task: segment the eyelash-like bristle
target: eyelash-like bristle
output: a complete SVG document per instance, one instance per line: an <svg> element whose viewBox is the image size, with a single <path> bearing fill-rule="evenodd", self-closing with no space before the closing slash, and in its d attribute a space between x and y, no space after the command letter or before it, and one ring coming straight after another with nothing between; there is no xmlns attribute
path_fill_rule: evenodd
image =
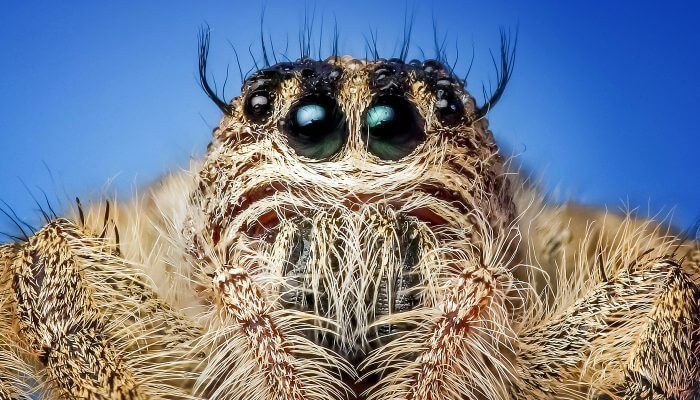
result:
<svg viewBox="0 0 700 400"><path fill-rule="evenodd" d="M211 86L208 79L207 68L207 64L209 52L210 40L210 28L207 26L203 26L199 33L198 40L198 62L199 84L206 94L215 104L221 111L228 115L232 115L232 110L229 104L219 97L214 82L214 87Z"/></svg>
<svg viewBox="0 0 700 400"><path fill-rule="evenodd" d="M476 115L477 119L485 116L497 103L501 98L505 91L506 87L509 82L513 72L518 36L517 28L513 38L511 38L511 32L501 28L500 33L500 42L499 61L498 63L491 52L491 56L497 76L497 84L495 89L487 91L485 87L482 88L486 101L481 107L477 109Z"/></svg>
<svg viewBox="0 0 700 400"><path fill-rule="evenodd" d="M494 89L490 84L482 87L483 96L485 100L482 106L476 109L475 119L483 118L501 99L512 76L515 60L518 37L517 28L514 35L504 29L500 29L500 45L498 61L492 52L491 57L496 73L496 84ZM199 85L220 110L228 115L232 113L231 106L219 95L215 80L210 81L207 66L210 42L210 28L206 25L200 30L198 43L199 63ZM300 59L309 58L314 50L312 40L314 24L316 19L315 10L310 13L306 12L298 34ZM452 76L459 56L458 51L454 61L450 63L447 59L446 43L448 34L439 39L436 21L433 19L433 43L436 59L446 66ZM269 51L264 32L264 8L260 18L260 54L263 68L271 67L271 59L276 65L278 61L272 38L269 38ZM404 25L398 58L405 62L410 49L414 22L413 12L406 11L404 17ZM370 30L369 37L365 36L365 60L371 57L375 60L379 58L378 41L378 30ZM335 58L339 57L339 37L337 20L335 20L331 47L331 57ZM237 52L231 43L236 59L242 83L250 72L243 73ZM260 66L251 46L249 52L253 66L250 70L259 70ZM323 43L323 23L318 38L318 59L322 59L321 50ZM462 81L465 85L474 61L474 48L472 45L472 56L465 76ZM286 49L279 55L289 61ZM417 48L420 53L425 57L421 48ZM222 96L225 96L225 88L222 88Z"/></svg>

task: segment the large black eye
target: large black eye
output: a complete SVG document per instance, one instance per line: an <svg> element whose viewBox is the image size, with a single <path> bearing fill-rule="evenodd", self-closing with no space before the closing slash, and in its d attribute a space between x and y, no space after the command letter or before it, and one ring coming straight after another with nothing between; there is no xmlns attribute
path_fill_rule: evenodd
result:
<svg viewBox="0 0 700 400"><path fill-rule="evenodd" d="M400 97L379 97L366 111L363 120L363 138L366 142L369 151L379 157L386 160L397 160L411 153L424 139L423 122L414 106L406 100Z"/></svg>
<svg viewBox="0 0 700 400"><path fill-rule="evenodd" d="M273 99L272 94L266 91L255 91L248 96L245 103L244 110L246 115L251 121L261 123L271 115L273 108Z"/></svg>
<svg viewBox="0 0 700 400"><path fill-rule="evenodd" d="M286 134L289 143L298 155L316 159L324 159L334 154L342 147L346 134L344 117L335 100L327 96L319 95L311 95L300 100L290 110L286 118L280 121L280 130Z"/></svg>

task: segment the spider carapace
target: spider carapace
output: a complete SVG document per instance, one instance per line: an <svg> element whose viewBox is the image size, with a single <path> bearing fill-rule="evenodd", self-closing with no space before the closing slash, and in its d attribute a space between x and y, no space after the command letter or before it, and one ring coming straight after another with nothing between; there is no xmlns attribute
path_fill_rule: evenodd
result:
<svg viewBox="0 0 700 400"><path fill-rule="evenodd" d="M80 203L19 241L0 246L0 399L252 399L263 400L660 399L700 399L700 251L656 222L608 214L571 203L551 206L502 156L484 117L502 95L512 67L512 53L504 41L498 87L481 106L448 66L436 60L330 58L324 61L306 58L264 67L245 80L240 96L228 102L218 98L207 81L208 36L200 44L200 75L203 88L224 113L203 160L193 163L187 171L173 172L130 201Z"/></svg>

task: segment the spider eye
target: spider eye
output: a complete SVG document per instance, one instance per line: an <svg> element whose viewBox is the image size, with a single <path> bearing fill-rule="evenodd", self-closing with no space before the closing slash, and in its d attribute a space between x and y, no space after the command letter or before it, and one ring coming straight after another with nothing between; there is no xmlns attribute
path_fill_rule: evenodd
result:
<svg viewBox="0 0 700 400"><path fill-rule="evenodd" d="M344 117L335 100L329 97L320 95L312 95L302 99L293 106L284 120L280 121L280 130L286 134L288 142L298 155L316 159L324 159L334 154L342 147L345 136Z"/></svg>
<svg viewBox="0 0 700 400"><path fill-rule="evenodd" d="M391 96L377 99L366 111L363 119L364 123L364 139L370 152L380 158L387 160L397 160L409 154L424 140L423 123L413 105L403 98Z"/></svg>
<svg viewBox="0 0 700 400"><path fill-rule="evenodd" d="M464 106L460 98L453 92L440 89L437 94L436 109L436 113L438 118L443 125L452 125L458 123L464 115Z"/></svg>
<svg viewBox="0 0 700 400"><path fill-rule="evenodd" d="M271 115L273 103L271 93L264 91L255 91L247 99L245 105L245 112L247 117L254 122L262 122Z"/></svg>
<svg viewBox="0 0 700 400"><path fill-rule="evenodd" d="M436 102L435 104L436 114L441 124L446 125L453 125L459 122L465 114L463 102L453 89L455 85L452 79L448 78L441 78L436 83Z"/></svg>

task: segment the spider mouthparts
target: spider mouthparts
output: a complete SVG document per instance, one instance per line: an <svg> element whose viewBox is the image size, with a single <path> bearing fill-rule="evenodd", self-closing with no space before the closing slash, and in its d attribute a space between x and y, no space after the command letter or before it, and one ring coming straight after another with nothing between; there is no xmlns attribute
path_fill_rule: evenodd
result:
<svg viewBox="0 0 700 400"><path fill-rule="evenodd" d="M412 310L420 305L420 285L422 278L418 265L422 254L422 243L414 218L377 216L374 222L360 221L336 216L311 220L300 217L293 220L294 228L291 235L278 235L275 246L281 247L288 246L287 255L282 273L284 282L279 296L280 302L284 307L315 314L334 323L322 328L336 330L333 334L311 332L312 340L342 353L350 361L360 362L367 351L382 345L393 339L402 331L409 329L408 324L394 321L387 323L381 322L392 316Z"/></svg>

